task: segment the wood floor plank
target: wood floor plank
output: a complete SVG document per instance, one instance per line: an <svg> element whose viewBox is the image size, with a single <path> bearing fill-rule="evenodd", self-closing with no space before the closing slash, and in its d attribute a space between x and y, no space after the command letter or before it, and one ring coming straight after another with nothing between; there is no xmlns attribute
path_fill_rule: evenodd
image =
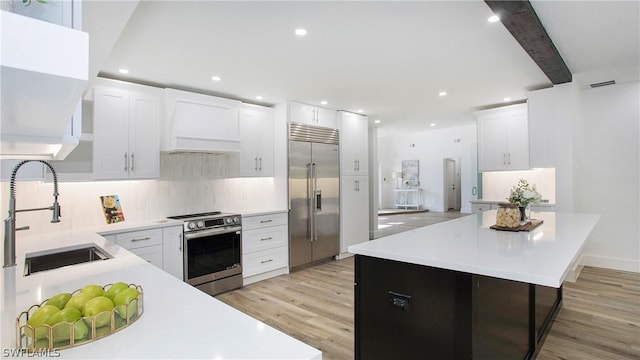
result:
<svg viewBox="0 0 640 360"><path fill-rule="evenodd" d="M354 359L353 298L353 257L341 260L332 261L260 282L217 296L218 299L322 351L324 360ZM565 283L563 305L538 356L538 360L636 360L640 359L640 274L599 268L585 267L576 283Z"/></svg>

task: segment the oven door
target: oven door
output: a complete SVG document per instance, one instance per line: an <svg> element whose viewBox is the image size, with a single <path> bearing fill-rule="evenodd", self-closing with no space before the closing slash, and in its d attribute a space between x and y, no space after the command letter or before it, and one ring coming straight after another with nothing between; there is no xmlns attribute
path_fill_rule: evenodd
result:
<svg viewBox="0 0 640 360"><path fill-rule="evenodd" d="M202 230L195 233L185 233L184 269L185 279L188 283L195 286L212 281L221 279L242 273L241 260L241 227L235 226L221 229Z"/></svg>

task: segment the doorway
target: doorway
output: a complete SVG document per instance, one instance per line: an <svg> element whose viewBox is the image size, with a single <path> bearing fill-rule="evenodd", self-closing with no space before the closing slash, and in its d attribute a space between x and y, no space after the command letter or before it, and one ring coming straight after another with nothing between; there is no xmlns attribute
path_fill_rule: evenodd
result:
<svg viewBox="0 0 640 360"><path fill-rule="evenodd" d="M460 162L459 158L444 158L443 163L444 168L443 175L443 186L444 184L443 201L445 211L460 210L461 206L461 185Z"/></svg>

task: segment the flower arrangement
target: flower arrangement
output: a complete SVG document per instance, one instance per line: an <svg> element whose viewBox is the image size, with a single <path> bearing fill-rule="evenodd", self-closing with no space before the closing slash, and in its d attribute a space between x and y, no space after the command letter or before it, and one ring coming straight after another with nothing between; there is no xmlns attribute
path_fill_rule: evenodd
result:
<svg viewBox="0 0 640 360"><path fill-rule="evenodd" d="M517 185L512 188L510 192L510 196L506 199L511 203L517 204L520 207L525 207L530 204L536 204L540 202L541 198L541 194L536 191L536 185L530 185L526 179L520 179Z"/></svg>

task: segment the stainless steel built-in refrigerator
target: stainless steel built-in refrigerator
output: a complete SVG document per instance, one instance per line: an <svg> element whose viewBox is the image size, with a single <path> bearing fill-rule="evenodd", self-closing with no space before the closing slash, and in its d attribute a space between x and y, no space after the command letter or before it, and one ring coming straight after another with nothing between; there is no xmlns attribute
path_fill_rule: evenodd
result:
<svg viewBox="0 0 640 360"><path fill-rule="evenodd" d="M322 127L293 123L289 123L289 185L290 267L293 268L329 258L339 254L339 157L338 130Z"/></svg>

